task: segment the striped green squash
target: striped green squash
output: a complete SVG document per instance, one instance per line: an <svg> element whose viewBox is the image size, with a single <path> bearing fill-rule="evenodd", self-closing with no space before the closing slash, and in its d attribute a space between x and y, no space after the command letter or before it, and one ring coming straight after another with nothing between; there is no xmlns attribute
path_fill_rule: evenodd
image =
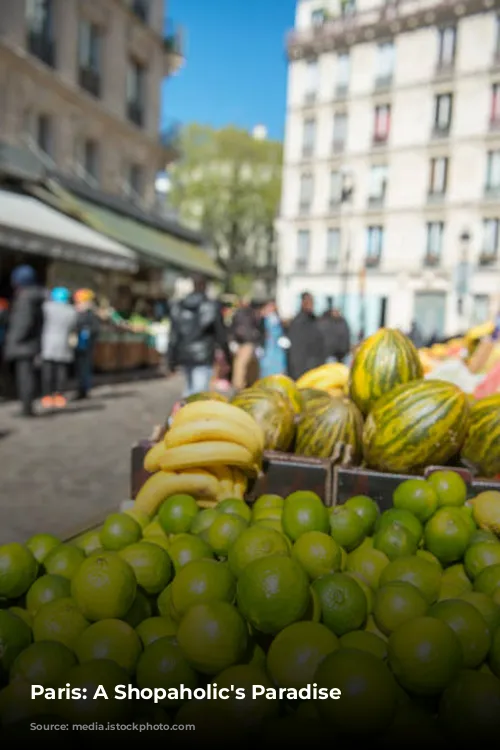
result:
<svg viewBox="0 0 500 750"><path fill-rule="evenodd" d="M356 352L351 368L349 384L349 395L364 415L368 413L378 399L399 385L423 378L423 370L418 351L408 337L394 329L382 328L362 343Z"/></svg>
<svg viewBox="0 0 500 750"><path fill-rule="evenodd" d="M232 399L231 403L252 415L264 431L265 439L265 450L287 451L292 444L295 434L295 413L289 399L277 390L261 389L254 386L243 390Z"/></svg>
<svg viewBox="0 0 500 750"><path fill-rule="evenodd" d="M373 469L390 472L415 473L430 465L443 465L460 451L469 427L469 406L465 394L455 385L442 381L429 379L400 385L379 400L366 419L363 436L364 456L366 464Z"/></svg>
<svg viewBox="0 0 500 750"><path fill-rule="evenodd" d="M327 392L319 389L311 388L304 388L299 391L302 400L303 410L308 410L315 407L318 404L329 404L333 397Z"/></svg>
<svg viewBox="0 0 500 750"><path fill-rule="evenodd" d="M301 412L303 405L301 394L294 380L287 376L282 374L275 374L259 379L252 387L254 388L277 391L288 398L296 414Z"/></svg>
<svg viewBox="0 0 500 750"><path fill-rule="evenodd" d="M358 465L362 457L362 445L363 419L359 410L353 402L345 398L331 398L329 403L319 402L313 402L305 411L297 427L295 450L296 454L321 458L333 457L335 463L342 465Z"/></svg>
<svg viewBox="0 0 500 750"><path fill-rule="evenodd" d="M466 462L472 464L483 477L494 477L500 474L500 393L475 401L471 409L469 431L463 446L461 455Z"/></svg>

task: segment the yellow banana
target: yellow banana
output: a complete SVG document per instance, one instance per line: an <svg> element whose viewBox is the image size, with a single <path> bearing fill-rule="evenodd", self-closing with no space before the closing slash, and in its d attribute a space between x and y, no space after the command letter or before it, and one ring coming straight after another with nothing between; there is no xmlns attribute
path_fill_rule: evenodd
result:
<svg viewBox="0 0 500 750"><path fill-rule="evenodd" d="M188 493L198 498L202 497L209 498L216 497L219 487L216 478L207 472L200 472L194 471L189 473L177 474L171 472L159 471L148 478L137 495L134 507L152 516L156 513L162 502L170 496L179 493Z"/></svg>
<svg viewBox="0 0 500 750"><path fill-rule="evenodd" d="M264 434L262 429L258 423L247 413L235 406L223 402L211 401L199 401L187 404L177 412L172 421L171 428L176 427L189 422L198 421L207 419L212 420L220 420L230 425L234 424L253 433L259 442L261 453L264 449Z"/></svg>
<svg viewBox="0 0 500 750"><path fill-rule="evenodd" d="M247 489L247 477L239 470L237 468L233 469L234 483L233 489L234 493L234 497L240 500L244 500Z"/></svg>
<svg viewBox="0 0 500 750"><path fill-rule="evenodd" d="M166 450L164 443L161 441L154 444L149 450L146 454L144 460L144 469L151 473L158 471L160 468L160 462Z"/></svg>
<svg viewBox="0 0 500 750"><path fill-rule="evenodd" d="M208 469L218 478L220 489L216 499L220 502L220 501L234 497L233 484L233 474L230 467L221 465L222 466L213 466Z"/></svg>
<svg viewBox="0 0 500 750"><path fill-rule="evenodd" d="M218 501L214 499L206 499L202 500L198 500L197 503L200 508L204 509L208 509L215 508L217 504Z"/></svg>
<svg viewBox="0 0 500 750"><path fill-rule="evenodd" d="M181 471L196 468L206 468L218 465L236 466L250 473L258 473L260 467L248 449L234 443L222 441L206 441L208 442L193 443L166 449L161 462L161 469L167 471Z"/></svg>
<svg viewBox="0 0 500 750"><path fill-rule="evenodd" d="M178 424L174 423L170 430L165 434L164 441L166 448L171 448L179 446L208 441L221 441L232 442L245 448L255 457L259 457L261 450L260 440L256 432L243 427L239 423L231 422L219 418L211 419L207 418L200 420Z"/></svg>

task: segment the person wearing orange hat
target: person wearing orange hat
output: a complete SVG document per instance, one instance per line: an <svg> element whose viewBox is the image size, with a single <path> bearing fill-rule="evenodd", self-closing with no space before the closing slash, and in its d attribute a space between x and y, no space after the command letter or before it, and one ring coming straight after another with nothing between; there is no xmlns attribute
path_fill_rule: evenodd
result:
<svg viewBox="0 0 500 750"><path fill-rule="evenodd" d="M87 399L91 390L92 380L93 358L94 345L99 333L99 320L94 309L95 294L89 289L78 289L73 296L77 313L77 323L76 327L77 337L77 344L75 352L75 359L78 388L77 399Z"/></svg>

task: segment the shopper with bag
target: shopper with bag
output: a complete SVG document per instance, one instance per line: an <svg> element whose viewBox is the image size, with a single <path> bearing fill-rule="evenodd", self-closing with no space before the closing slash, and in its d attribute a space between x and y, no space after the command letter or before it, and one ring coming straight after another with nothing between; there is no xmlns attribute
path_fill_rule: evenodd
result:
<svg viewBox="0 0 500 750"><path fill-rule="evenodd" d="M95 294L89 289L80 289L75 293L74 298L77 313L76 330L77 337L76 350L76 372L78 385L77 400L88 399L92 385L93 360L95 344L99 334L100 322L94 308Z"/></svg>

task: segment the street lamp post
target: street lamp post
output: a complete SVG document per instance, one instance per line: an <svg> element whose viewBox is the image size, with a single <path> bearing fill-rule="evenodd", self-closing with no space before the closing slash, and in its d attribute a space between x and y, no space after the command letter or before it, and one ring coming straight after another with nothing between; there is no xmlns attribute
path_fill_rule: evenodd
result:
<svg viewBox="0 0 500 750"><path fill-rule="evenodd" d="M469 306L469 294L471 283L471 273L470 254L471 234L468 229L464 229L459 237L461 249L460 256L460 261L457 267L456 282L457 304L457 312L461 319L465 328L468 326L470 313Z"/></svg>
<svg viewBox="0 0 500 750"><path fill-rule="evenodd" d="M343 258L342 271L341 302L340 307L344 318L346 314L348 283L351 255L351 242L350 221L348 216L347 221L341 223L346 232L346 236L345 253ZM346 215L345 207L349 206L352 202L354 191L354 187L352 175L351 171L345 171L342 176L341 207L341 214Z"/></svg>

